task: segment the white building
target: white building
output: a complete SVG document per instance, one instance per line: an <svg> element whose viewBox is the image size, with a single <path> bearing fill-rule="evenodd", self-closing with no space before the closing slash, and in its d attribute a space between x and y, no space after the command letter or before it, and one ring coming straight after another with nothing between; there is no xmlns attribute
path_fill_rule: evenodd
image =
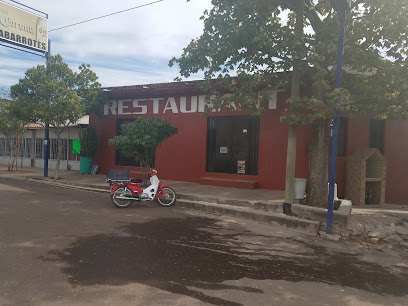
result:
<svg viewBox="0 0 408 306"><path fill-rule="evenodd" d="M18 158L17 162L18 166L29 167L37 167L42 168L44 165L44 126L39 124L29 124L24 130L23 135L18 135ZM61 135L63 148L63 154L60 165L60 169L67 170L79 170L79 155L73 151L74 142L79 141L79 132L82 127L86 127L89 123L89 116L85 116L75 123L66 127ZM52 126L50 126L49 133L50 142L49 163L49 169L56 169L57 154L58 150L57 139ZM0 164L8 164L10 156L10 150L8 142L4 136L0 134Z"/></svg>

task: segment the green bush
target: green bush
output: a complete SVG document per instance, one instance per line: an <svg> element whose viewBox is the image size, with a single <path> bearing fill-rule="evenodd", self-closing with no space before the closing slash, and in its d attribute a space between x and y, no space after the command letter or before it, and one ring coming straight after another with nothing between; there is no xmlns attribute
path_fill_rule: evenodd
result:
<svg viewBox="0 0 408 306"><path fill-rule="evenodd" d="M98 148L98 140L97 135L93 127L89 126L81 130L79 135L80 141L80 155L81 157L85 157L94 158L95 155Z"/></svg>

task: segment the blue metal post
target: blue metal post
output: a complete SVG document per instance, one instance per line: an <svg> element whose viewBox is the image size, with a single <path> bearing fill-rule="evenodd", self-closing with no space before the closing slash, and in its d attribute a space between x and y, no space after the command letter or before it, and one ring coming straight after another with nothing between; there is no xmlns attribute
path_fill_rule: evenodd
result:
<svg viewBox="0 0 408 306"><path fill-rule="evenodd" d="M49 149L48 151L49 145L49 125L50 124L46 123L44 133L45 131L44 140L44 177L48 177L48 169ZM51 54L51 42L52 41L48 40L48 51L46 57L47 63L47 65L49 61L49 57ZM48 68L47 70L47 77L49 77Z"/></svg>
<svg viewBox="0 0 408 306"><path fill-rule="evenodd" d="M331 235L332 231L333 212L334 190L335 182L336 162L337 152L338 134L339 116L339 112L336 108L335 112L335 116L333 120L332 134L331 151L330 161L329 184L328 207L326 227L326 233ZM344 48L345 30L345 21L346 9L339 11L340 22L338 40L338 44L337 65L335 87L337 88L341 88L342 75L343 57Z"/></svg>

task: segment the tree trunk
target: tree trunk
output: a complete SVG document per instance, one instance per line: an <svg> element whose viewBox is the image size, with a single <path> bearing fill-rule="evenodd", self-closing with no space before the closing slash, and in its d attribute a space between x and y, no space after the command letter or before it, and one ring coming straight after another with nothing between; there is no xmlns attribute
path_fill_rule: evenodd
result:
<svg viewBox="0 0 408 306"><path fill-rule="evenodd" d="M312 125L313 132L312 137L311 151L310 172L307 194L307 204L318 207L327 207L328 195L328 189L327 185L328 181L328 167L329 147L328 120L319 120Z"/></svg>
<svg viewBox="0 0 408 306"><path fill-rule="evenodd" d="M10 152L10 156L8 164L8 171L11 172L13 171L14 164L15 158L15 149L14 151L15 143L15 139L11 138L12 139L7 139L8 145L9 143Z"/></svg>
<svg viewBox="0 0 408 306"><path fill-rule="evenodd" d="M61 161L62 153L62 145L61 132L63 131L56 131L57 142L57 146L58 150L57 157L56 170L54 179L57 180L59 179L60 161Z"/></svg>

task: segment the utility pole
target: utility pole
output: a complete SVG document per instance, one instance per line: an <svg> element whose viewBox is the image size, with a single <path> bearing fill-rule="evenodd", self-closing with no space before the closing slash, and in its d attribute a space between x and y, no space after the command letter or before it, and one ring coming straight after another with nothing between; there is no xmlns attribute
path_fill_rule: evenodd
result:
<svg viewBox="0 0 408 306"><path fill-rule="evenodd" d="M48 147L49 149L49 123L46 122L45 124L44 135L44 177L48 177L48 166L49 152ZM49 70L48 68L49 60L51 53L51 40L48 40L48 51L46 55L47 67L47 77L49 77Z"/></svg>
<svg viewBox="0 0 408 306"><path fill-rule="evenodd" d="M336 166L337 151L338 137L339 112L336 108L335 112L335 116L333 120L332 134L331 151L330 161L329 182L328 208L326 226L326 234L332 234L333 209ZM345 29L345 19L347 10L351 8L351 0L331 0L331 3L335 11L339 14L340 22L338 40L337 67L336 74L335 88L341 88L342 77L343 55L344 51Z"/></svg>
<svg viewBox="0 0 408 306"><path fill-rule="evenodd" d="M289 129L287 151L286 168L285 191L285 202L283 208L284 214L291 215L291 204L293 204L294 198L294 181L295 175L296 153L296 149L297 127L295 126L289 125ZM300 61L299 55L300 57L301 42L303 34L303 22L304 0L298 0L297 3L296 12L295 41L293 61L292 83L291 86L291 98L295 98L299 97L300 87L300 71L299 67ZM290 113L294 112L293 106L291 106Z"/></svg>

